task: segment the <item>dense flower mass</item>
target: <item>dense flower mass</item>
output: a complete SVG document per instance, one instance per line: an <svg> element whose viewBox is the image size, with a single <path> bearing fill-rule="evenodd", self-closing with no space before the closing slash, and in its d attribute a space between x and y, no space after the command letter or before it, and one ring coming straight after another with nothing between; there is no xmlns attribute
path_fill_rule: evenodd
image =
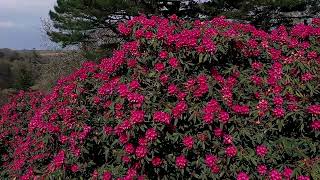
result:
<svg viewBox="0 0 320 180"><path fill-rule="evenodd" d="M118 30L128 41L115 50L112 57L101 59L100 63L87 62L79 69L70 75L60 79L52 90L46 96L36 92L21 92L14 96L11 101L0 109L0 179L80 179L209 179L297 179L301 180L319 179L320 148L320 104L319 94L320 70L320 20L314 20L312 25L298 24L291 28L281 26L267 33L250 25L227 20L223 16L204 21L188 21L174 16L167 18L153 16L149 18L142 15L118 25Z"/></svg>

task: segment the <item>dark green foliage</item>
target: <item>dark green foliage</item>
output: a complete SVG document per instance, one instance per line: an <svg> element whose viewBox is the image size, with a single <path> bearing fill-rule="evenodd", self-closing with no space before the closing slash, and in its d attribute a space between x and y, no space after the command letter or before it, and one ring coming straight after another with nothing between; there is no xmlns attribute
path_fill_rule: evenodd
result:
<svg viewBox="0 0 320 180"><path fill-rule="evenodd" d="M56 31L48 32L48 34L54 42L61 42L63 46L70 45L74 45L80 43L78 42L89 43L90 41L90 35L96 30L100 28L106 29L110 29L115 32L115 27L111 24L114 24L111 22L116 14L121 16L119 20L127 19L126 14L133 14L138 11L132 7L131 2L124 0L97 0L93 1L73 0L58 0L54 10L49 13L50 17L53 22L53 25ZM123 10L128 10L132 10L125 13L120 12ZM110 37L114 37L114 33L110 33Z"/></svg>
<svg viewBox="0 0 320 180"><path fill-rule="evenodd" d="M224 15L228 18L237 19L248 21L258 27L264 29L268 30L273 27L278 26L281 24L289 26L293 25L297 21L305 20L309 18L317 17L320 7L319 1L315 0L236 0L238 1L230 0L211 0L201 5L204 13L209 16L213 16Z"/></svg>
<svg viewBox="0 0 320 180"><path fill-rule="evenodd" d="M9 62L4 60L0 60L0 89L4 88L8 88L10 84L10 79L11 81L10 76L11 72L10 68L10 64Z"/></svg>
<svg viewBox="0 0 320 180"><path fill-rule="evenodd" d="M12 69L13 75L13 80L14 82L13 87L16 89L27 90L34 85L35 77L35 72L32 71L32 64L26 62L20 61L22 62L15 62Z"/></svg>

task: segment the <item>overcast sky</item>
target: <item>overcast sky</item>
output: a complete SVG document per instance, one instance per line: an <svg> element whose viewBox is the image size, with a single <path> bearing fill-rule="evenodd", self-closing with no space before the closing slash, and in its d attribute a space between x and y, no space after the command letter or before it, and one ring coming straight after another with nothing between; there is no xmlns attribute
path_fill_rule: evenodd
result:
<svg viewBox="0 0 320 180"><path fill-rule="evenodd" d="M31 48L41 49L45 48L44 46L43 33L41 33L41 18L47 18L49 10L52 9L56 1L57 0L0 0L0 48L25 49L33 49Z"/></svg>

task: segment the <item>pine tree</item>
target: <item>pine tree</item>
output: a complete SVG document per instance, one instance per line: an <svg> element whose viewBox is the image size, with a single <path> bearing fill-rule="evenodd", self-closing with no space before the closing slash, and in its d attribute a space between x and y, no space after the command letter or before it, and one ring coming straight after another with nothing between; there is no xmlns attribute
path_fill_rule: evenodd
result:
<svg viewBox="0 0 320 180"><path fill-rule="evenodd" d="M282 24L289 26L293 24L298 20L298 21L309 18L316 17L319 11L320 7L320 2L317 0L236 0L238 1L230 0L211 0L202 4L203 11L206 15L210 17L222 15L226 16L228 18L248 21L256 26L266 30L279 25Z"/></svg>
<svg viewBox="0 0 320 180"><path fill-rule="evenodd" d="M47 32L47 33L52 41L60 43L64 46L71 45L77 45L82 44L83 46L88 45L89 47L94 40L92 36L96 33L103 29L106 33L102 35L109 39L117 38L115 22L130 18L129 16L137 14L138 10L136 5L135 7L132 2L125 0L57 0L57 4L54 8L54 11L49 12L50 19L52 20L53 26L53 30Z"/></svg>

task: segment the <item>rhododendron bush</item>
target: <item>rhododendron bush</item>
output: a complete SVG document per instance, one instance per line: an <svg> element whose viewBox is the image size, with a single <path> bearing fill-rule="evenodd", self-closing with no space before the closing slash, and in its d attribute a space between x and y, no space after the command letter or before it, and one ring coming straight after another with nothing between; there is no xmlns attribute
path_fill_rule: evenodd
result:
<svg viewBox="0 0 320 180"><path fill-rule="evenodd" d="M312 25L298 24L291 29L281 26L271 32L265 32L249 25L229 21L221 17L206 21L185 21L174 16L168 18L138 16L118 26L120 33L127 37L128 41L109 58L102 59L100 65L89 62L84 63L82 68L67 77L61 79L50 93L28 104L21 98L15 99L1 109L1 141L2 145L1 176L7 178L17 177L22 179L43 178L49 177L95 179L237 179L241 180L252 179L316 179L320 177L320 98L319 93L320 83L320 19L314 19ZM7 128L11 131L13 137L5 138ZM19 124L14 129L13 124ZM41 105L34 105L39 101Z"/></svg>
<svg viewBox="0 0 320 180"><path fill-rule="evenodd" d="M1 117L0 124L0 149L1 157L0 162L2 166L0 168L0 172L5 171L8 166L10 162L20 160L20 157L24 156L30 153L23 148L35 143L35 139L31 136L27 136L28 132L28 128L29 120L34 116L34 110L40 106L41 97L43 97L42 93L36 92L26 92L20 91L15 95L10 98L10 103L3 106L0 110ZM40 144L37 145L41 146ZM38 142L41 143L41 141Z"/></svg>

